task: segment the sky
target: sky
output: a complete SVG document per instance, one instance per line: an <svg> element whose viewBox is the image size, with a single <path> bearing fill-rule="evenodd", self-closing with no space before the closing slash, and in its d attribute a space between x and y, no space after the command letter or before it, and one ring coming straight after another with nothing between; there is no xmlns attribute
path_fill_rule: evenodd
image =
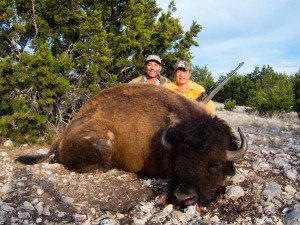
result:
<svg viewBox="0 0 300 225"><path fill-rule="evenodd" d="M276 72L285 73L289 75L298 72L300 67L300 0L294 0L204 0L175 0L175 4L177 11L173 13L174 17L179 18L180 23L187 31L194 20L203 27L196 39L199 43L199 47L192 47L191 51L193 56L192 65L202 67L207 66L208 70L212 72L214 78L216 79L221 75L225 75L235 68L242 62L246 63L238 70L238 74L245 74L253 72L256 67L262 68L262 66L267 65L271 66ZM169 0L157 0L157 5L165 11L168 9Z"/></svg>

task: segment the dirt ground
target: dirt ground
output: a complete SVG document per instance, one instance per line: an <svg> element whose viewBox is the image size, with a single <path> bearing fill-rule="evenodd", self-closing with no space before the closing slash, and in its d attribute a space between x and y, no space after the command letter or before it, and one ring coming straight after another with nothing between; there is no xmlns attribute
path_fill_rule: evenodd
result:
<svg viewBox="0 0 300 225"><path fill-rule="evenodd" d="M94 169L88 172L80 173L69 171L59 164L50 164L46 162L35 165L25 166L14 161L16 157L25 154L35 154L40 151L48 152L44 147L34 145L6 148L0 146L0 224L283 224L284 218L284 209L300 201L299 185L299 179L291 179L286 176L283 169L273 165L275 157L287 156L289 165L300 173L299 164L300 154L297 149L299 138L298 125L278 125L276 129L272 128L276 122L265 125L266 121L262 118L260 123L257 119L243 127L250 144L250 148L245 159L236 163L237 170L246 177L238 184L244 191L245 195L235 200L222 196L210 205L199 207L197 213L191 213L167 204L161 204L159 196L168 190L169 180L158 179L141 179L135 174L129 173L115 169ZM273 181L281 185L283 190L288 184L297 190L292 197L285 197L284 193L270 203L272 207L266 206L266 200L261 193L265 183ZM254 165L258 159L264 159L273 169L254 170ZM283 138L286 133L291 136ZM228 179L227 184L233 184ZM233 124L234 128L240 124ZM256 221L270 221L265 223Z"/></svg>

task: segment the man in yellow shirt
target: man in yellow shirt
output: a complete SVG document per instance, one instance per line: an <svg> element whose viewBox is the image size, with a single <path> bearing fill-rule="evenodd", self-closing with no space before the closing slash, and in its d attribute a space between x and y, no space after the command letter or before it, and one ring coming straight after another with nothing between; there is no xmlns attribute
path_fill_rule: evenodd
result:
<svg viewBox="0 0 300 225"><path fill-rule="evenodd" d="M177 61L174 67L174 75L175 81L170 83L165 84L164 87L165 87L175 92L184 96L189 99L195 100L206 90L202 86L194 82L189 80L191 76L191 69L189 63L183 60ZM205 106L206 109L211 113L215 114L215 107L212 101L209 101Z"/></svg>

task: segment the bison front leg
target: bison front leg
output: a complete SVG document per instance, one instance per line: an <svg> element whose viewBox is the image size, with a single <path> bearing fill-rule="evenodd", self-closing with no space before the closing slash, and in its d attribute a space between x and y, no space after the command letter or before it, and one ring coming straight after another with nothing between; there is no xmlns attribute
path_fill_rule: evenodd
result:
<svg viewBox="0 0 300 225"><path fill-rule="evenodd" d="M61 145L59 156L59 161L68 168L78 170L84 169L92 165L96 165L103 166L111 163L111 159L113 156L113 151L114 136L112 132L108 129L104 129L100 130L92 122L78 127L71 132L62 140Z"/></svg>

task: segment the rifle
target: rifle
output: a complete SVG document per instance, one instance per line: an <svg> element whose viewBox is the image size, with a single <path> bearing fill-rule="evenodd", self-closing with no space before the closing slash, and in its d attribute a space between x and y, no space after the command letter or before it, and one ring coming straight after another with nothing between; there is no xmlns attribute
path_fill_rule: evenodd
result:
<svg viewBox="0 0 300 225"><path fill-rule="evenodd" d="M208 90L207 90L200 95L196 100L202 102L204 104L205 104L213 98L219 91L230 79L236 72L244 63L245 62L241 62L236 68L229 73L227 74L226 78L222 80L222 81L218 83L218 85Z"/></svg>

